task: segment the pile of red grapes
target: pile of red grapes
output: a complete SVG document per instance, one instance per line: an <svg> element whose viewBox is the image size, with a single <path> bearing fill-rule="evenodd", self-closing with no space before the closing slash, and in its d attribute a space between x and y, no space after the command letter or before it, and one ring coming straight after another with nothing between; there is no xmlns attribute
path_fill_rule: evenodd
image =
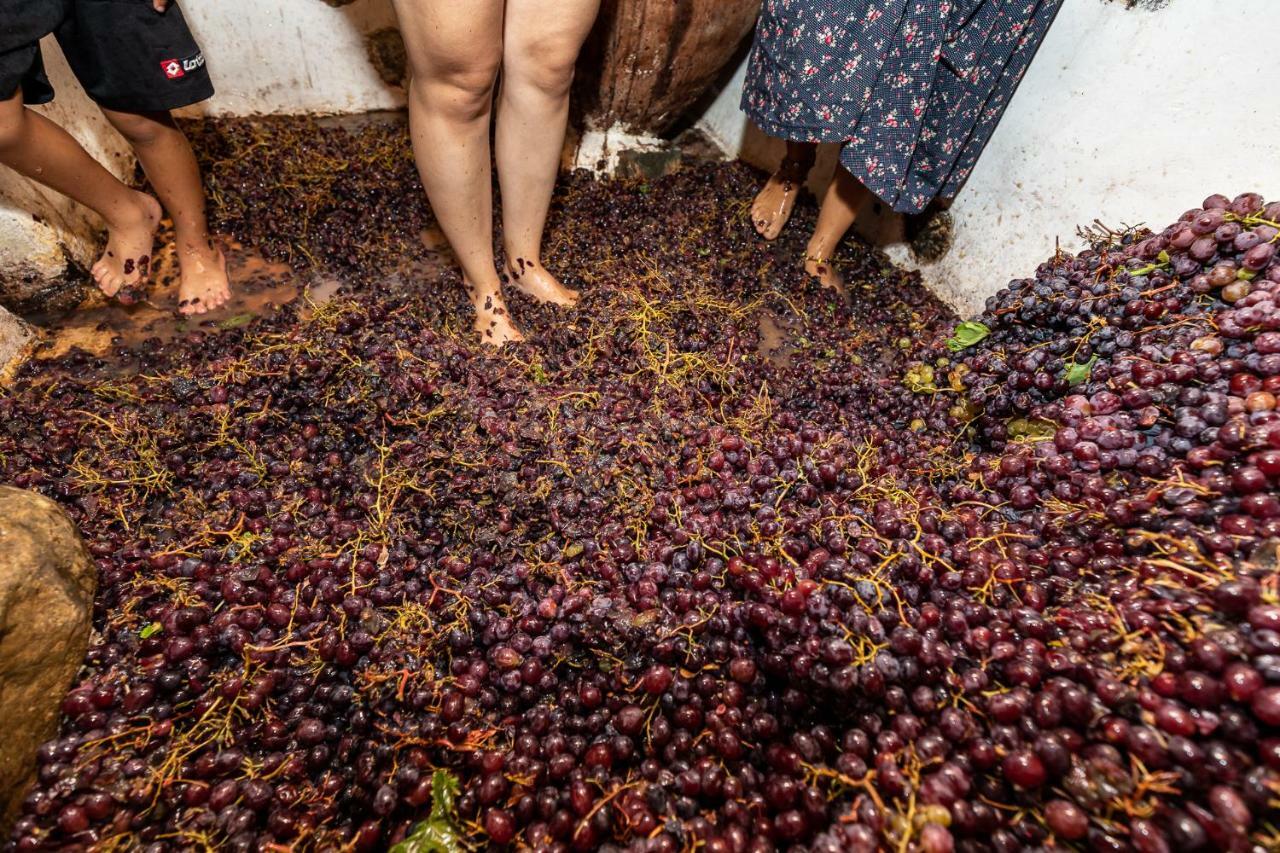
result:
<svg viewBox="0 0 1280 853"><path fill-rule="evenodd" d="M10 840L13 850L381 850L403 841L430 812L438 770L459 781L453 828L476 849L745 852L750 851L1264 851L1280 846L1280 599L1275 570L1280 517L1280 261L1275 260L1280 205L1214 196L1160 233L1097 234L1089 251L1057 256L995 296L965 335L923 287L866 247L851 245L842 261L852 298L846 306L795 268L804 221L776 246L757 241L743 211L758 178L738 165L699 165L652 184L570 181L553 220L554 267L586 295L576 312L512 301L533 342L494 353L474 345L457 281L361 283L325 307L296 306L246 327L116 354L32 363L0 404L0 478L59 499L83 530L102 578L91 649Z"/></svg>

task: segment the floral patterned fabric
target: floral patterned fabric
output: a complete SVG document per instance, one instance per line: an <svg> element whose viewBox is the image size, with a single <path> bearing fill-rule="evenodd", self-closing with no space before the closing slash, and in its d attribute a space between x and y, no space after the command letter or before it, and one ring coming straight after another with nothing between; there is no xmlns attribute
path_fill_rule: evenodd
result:
<svg viewBox="0 0 1280 853"><path fill-rule="evenodd" d="M1063 1L1059 0L765 0L757 27L742 103L743 110L765 133L793 141L844 143L843 165L896 212L919 213L934 197L953 197L969 175Z"/></svg>

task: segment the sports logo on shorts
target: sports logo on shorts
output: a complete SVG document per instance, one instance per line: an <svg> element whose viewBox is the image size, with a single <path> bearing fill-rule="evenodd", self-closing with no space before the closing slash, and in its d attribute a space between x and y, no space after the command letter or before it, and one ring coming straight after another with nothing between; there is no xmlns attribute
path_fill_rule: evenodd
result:
<svg viewBox="0 0 1280 853"><path fill-rule="evenodd" d="M173 80L185 77L186 73L200 68L206 63L202 51L189 58L181 60L175 59L167 59L160 61L161 68L167 79Z"/></svg>

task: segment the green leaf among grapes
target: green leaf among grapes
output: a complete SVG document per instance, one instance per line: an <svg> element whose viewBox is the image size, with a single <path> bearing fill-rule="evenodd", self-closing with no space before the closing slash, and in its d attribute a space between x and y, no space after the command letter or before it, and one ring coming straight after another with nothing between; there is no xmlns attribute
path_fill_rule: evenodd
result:
<svg viewBox="0 0 1280 853"><path fill-rule="evenodd" d="M447 771L437 769L432 778L432 807L428 819L418 824L404 840L391 848L390 853L464 853L466 846L458 826L455 801L459 791L459 783L456 777Z"/></svg>
<svg viewBox="0 0 1280 853"><path fill-rule="evenodd" d="M957 352L975 345L990 335L990 329L982 323L971 321L966 321L957 325L953 335L947 342L948 349L953 352Z"/></svg>
<svg viewBox="0 0 1280 853"><path fill-rule="evenodd" d="M228 318L221 321L217 324L219 328L226 330L237 328L244 326L251 322L256 316L252 313L242 313Z"/></svg>
<svg viewBox="0 0 1280 853"><path fill-rule="evenodd" d="M1098 356L1094 355L1089 361L1084 364L1074 363L1069 366L1066 372L1065 377L1069 385L1073 386L1087 381L1090 377L1092 368L1098 360Z"/></svg>
<svg viewBox="0 0 1280 853"><path fill-rule="evenodd" d="M163 630L163 626L158 622L153 622L142 628L139 633L140 639L147 639Z"/></svg>

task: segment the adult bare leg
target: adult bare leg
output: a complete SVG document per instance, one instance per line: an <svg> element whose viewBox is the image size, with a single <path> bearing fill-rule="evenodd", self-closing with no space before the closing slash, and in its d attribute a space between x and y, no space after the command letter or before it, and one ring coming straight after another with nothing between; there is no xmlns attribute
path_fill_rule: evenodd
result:
<svg viewBox="0 0 1280 853"><path fill-rule="evenodd" d="M579 294L563 286L543 265L541 250L544 228L561 160L569 112L569 96L577 56L598 12L601 0L507 0L502 75L498 104L496 159L502 195L504 245L508 274L514 286L538 300L573 306Z"/></svg>
<svg viewBox="0 0 1280 853"><path fill-rule="evenodd" d="M808 173L812 169L816 156L816 145L810 143L787 141L784 158L779 168L766 182L753 202L751 216L756 230L768 241L778 237L789 220Z"/></svg>
<svg viewBox="0 0 1280 853"><path fill-rule="evenodd" d="M409 92L410 129L418 169L432 209L461 267L464 281L476 312L475 327L483 342L494 346L523 339L510 318L502 298L493 247L492 174L489 134L495 80L502 60L504 0L393 0L407 49L411 73Z"/></svg>
<svg viewBox="0 0 1280 853"><path fill-rule="evenodd" d="M132 147L166 211L174 221L176 250L181 275L178 310L185 314L202 314L220 307L228 300L230 293L225 259L220 250L212 244L208 230L203 187L196 159L184 135L167 112L151 113L132 113L104 109L103 113Z"/></svg>
<svg viewBox="0 0 1280 853"><path fill-rule="evenodd" d="M825 194L815 229L806 249L805 270L825 286L845 293L844 280L834 266L833 257L838 246L856 219L857 211L869 192L857 179L842 166L838 166L832 181Z"/></svg>
<svg viewBox="0 0 1280 853"><path fill-rule="evenodd" d="M129 188L89 155L80 144L63 129L40 114L25 107L20 91L7 100L0 100L0 162L23 175L67 196L98 213L107 223L109 238L104 254L92 267L92 274L99 287L109 296L146 278L149 269L155 232L161 216L160 206L152 197Z"/></svg>

